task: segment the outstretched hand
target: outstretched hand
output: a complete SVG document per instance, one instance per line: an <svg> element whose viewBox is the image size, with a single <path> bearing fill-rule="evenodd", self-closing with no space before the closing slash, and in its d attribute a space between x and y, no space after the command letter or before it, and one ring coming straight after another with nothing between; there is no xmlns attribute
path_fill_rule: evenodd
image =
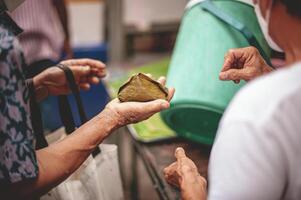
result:
<svg viewBox="0 0 301 200"><path fill-rule="evenodd" d="M117 127L120 127L128 124L135 123L142 121L147 119L156 113L169 108L170 104L171 103L169 103L172 98L174 94L175 90L174 88L170 88L169 90L168 101L160 99L148 102L121 102L117 99L115 99L109 103L106 107L106 111L107 110L113 114L116 121ZM161 77L158 81L159 82L163 85L165 85L165 77Z"/></svg>
<svg viewBox="0 0 301 200"><path fill-rule="evenodd" d="M164 175L167 182L172 185L180 189L183 200L205 200L207 194L206 190L207 184L206 180L200 175L196 166L192 160L187 157L183 148L177 148L175 152L176 161L169 166L164 169Z"/></svg>

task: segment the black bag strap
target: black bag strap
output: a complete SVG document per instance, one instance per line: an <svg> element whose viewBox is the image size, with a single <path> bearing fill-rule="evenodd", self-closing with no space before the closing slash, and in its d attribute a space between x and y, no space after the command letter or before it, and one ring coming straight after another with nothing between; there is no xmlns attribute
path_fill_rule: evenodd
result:
<svg viewBox="0 0 301 200"><path fill-rule="evenodd" d="M38 150L47 147L48 143L45 136L43 132L44 132L43 126L42 117L39 105L36 99L34 84L32 79L28 79L26 82L29 90L30 100L31 118L33 129L35 133L36 137L36 149ZM73 73L67 65L60 64L56 66L64 71L66 78L73 95L74 95L78 108L81 121L81 125L88 121L82 101L80 95L79 89L76 83ZM59 96L59 105L61 118L64 125L66 129L66 134L71 134L76 128L70 105L67 96ZM93 157L97 156L101 152L100 148L96 148L92 153Z"/></svg>
<svg viewBox="0 0 301 200"><path fill-rule="evenodd" d="M58 64L57 67L58 67L64 71L66 78L72 93L75 98L78 110L80 116L81 124L87 123L88 119L85 112L83 103L80 95L80 91L77 84L76 83L73 73L70 68L66 65L62 64ZM62 120L63 123L66 129L67 134L70 134L76 129L72 112L68 99L66 96L61 96L60 98L59 96L60 106L60 112ZM101 151L99 147L92 152L93 157L97 156ZM69 128L71 132L67 133L67 127Z"/></svg>
<svg viewBox="0 0 301 200"><path fill-rule="evenodd" d="M64 125L65 129L67 135L71 134L74 130L75 132L76 127L72 113L71 107L69 101L68 102L68 97L65 95L62 95L58 96L58 104L60 117L63 125Z"/></svg>
<svg viewBox="0 0 301 200"><path fill-rule="evenodd" d="M48 146L48 143L45 137L43 132L44 132L43 126L41 113L39 105L36 99L35 90L33 82L33 79L27 79L26 81L28 89L29 89L30 103L31 117L32 127L36 137L36 149L38 150L44 148Z"/></svg>
<svg viewBox="0 0 301 200"><path fill-rule="evenodd" d="M201 3L200 4L201 9L205 10L223 22L229 25L233 28L241 33L246 39L249 43L251 45L257 48L260 53L267 63L267 64L273 68L274 68L269 57L265 52L259 43L255 36L250 29L241 22L220 8L215 5L212 1L213 0L206 0Z"/></svg>
<svg viewBox="0 0 301 200"><path fill-rule="evenodd" d="M73 95L74 95L76 102L79 113L80 118L81 120L81 124L83 124L87 122L88 121L84 108L80 95L80 92L75 80L73 73L68 66L67 66L63 64L59 64L56 66L63 70L66 76L68 84L69 84L69 88L71 89Z"/></svg>

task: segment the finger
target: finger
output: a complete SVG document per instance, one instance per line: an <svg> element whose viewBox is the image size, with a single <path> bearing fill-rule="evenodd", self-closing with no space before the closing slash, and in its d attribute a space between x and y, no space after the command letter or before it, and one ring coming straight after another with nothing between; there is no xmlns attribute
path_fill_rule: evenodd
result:
<svg viewBox="0 0 301 200"><path fill-rule="evenodd" d="M86 59L73 59L65 61L62 62L62 63L70 66L74 65L78 65L83 66L87 65L93 68L97 68L102 69L106 67L106 65L100 61L92 59L84 58Z"/></svg>
<svg viewBox="0 0 301 200"><path fill-rule="evenodd" d="M165 86L166 82L166 78L162 76L158 79L158 81L161 85Z"/></svg>
<svg viewBox="0 0 301 200"><path fill-rule="evenodd" d="M245 80L247 78L248 74L246 70L244 69L231 69L225 72L221 72L219 75L220 80Z"/></svg>
<svg viewBox="0 0 301 200"><path fill-rule="evenodd" d="M134 106L139 110L143 110L144 113L147 113L151 115L166 109L169 108L170 105L168 101L160 99L152 101L141 103L133 102L129 102L135 104Z"/></svg>
<svg viewBox="0 0 301 200"><path fill-rule="evenodd" d="M234 80L235 85L236 84L239 84L240 82L240 80Z"/></svg>
<svg viewBox="0 0 301 200"><path fill-rule="evenodd" d="M109 104L121 103L119 102L121 101L117 98L113 99Z"/></svg>
<svg viewBox="0 0 301 200"><path fill-rule="evenodd" d="M225 56L224 63L221 72L224 72L228 70L233 68L237 68L239 66L234 66L238 63L242 63L247 59L247 55L250 50L249 51L249 47L245 48L230 49ZM242 68L242 66L239 67Z"/></svg>
<svg viewBox="0 0 301 200"><path fill-rule="evenodd" d="M224 63L222 67L221 72L227 71L227 70L231 69L234 62L235 62L233 58L231 58L233 57L229 55L229 56L225 58Z"/></svg>
<svg viewBox="0 0 301 200"><path fill-rule="evenodd" d="M81 80L81 78L90 74L91 70L92 69L88 66L71 66L70 68L72 71L74 75L76 80L79 81L77 80Z"/></svg>
<svg viewBox="0 0 301 200"><path fill-rule="evenodd" d="M169 92L168 99L169 103L171 101L175 93L175 88L169 88Z"/></svg>
<svg viewBox="0 0 301 200"><path fill-rule="evenodd" d="M235 50L230 49L232 50L229 50L226 54L224 58L224 62L221 70L223 72L228 70L231 69L232 66L235 61L235 56L233 55L233 51Z"/></svg>
<svg viewBox="0 0 301 200"><path fill-rule="evenodd" d="M165 168L164 169L163 171L164 175L168 175L173 173L173 171L177 169L177 162L175 162L171 164L167 167Z"/></svg>
<svg viewBox="0 0 301 200"><path fill-rule="evenodd" d="M107 71L104 67L104 69L100 69L92 68L91 71L92 74L99 77L99 78L103 78L107 75Z"/></svg>
<svg viewBox="0 0 301 200"><path fill-rule="evenodd" d="M97 77L94 76L90 77L89 76L88 80L90 84L95 84L95 85L99 83L100 81L101 80Z"/></svg>
<svg viewBox="0 0 301 200"><path fill-rule="evenodd" d="M90 89L91 87L91 85L87 83L82 83L84 84L80 84L80 86L79 86L81 90L85 90L86 91Z"/></svg>
<svg viewBox="0 0 301 200"><path fill-rule="evenodd" d="M183 158L186 158L185 150L183 148L179 147L178 147L175 152L175 156L177 160L179 160Z"/></svg>
<svg viewBox="0 0 301 200"><path fill-rule="evenodd" d="M141 105L145 110L145 108L149 110L149 112L151 112L156 113L166 109L169 108L170 105L168 101L160 99L157 100L156 100L149 102L143 103L147 105Z"/></svg>

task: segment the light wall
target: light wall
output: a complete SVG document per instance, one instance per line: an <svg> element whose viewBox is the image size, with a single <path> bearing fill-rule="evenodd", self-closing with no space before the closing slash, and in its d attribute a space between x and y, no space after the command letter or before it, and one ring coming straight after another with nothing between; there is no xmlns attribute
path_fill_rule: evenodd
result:
<svg viewBox="0 0 301 200"><path fill-rule="evenodd" d="M66 0L68 3L68 9L70 17L70 27L72 38L72 44L75 46L89 45L98 44L104 42L104 25L105 21L104 17L105 7L103 0ZM182 17L187 0L123 0L124 24L127 25L133 25L142 30L146 30L154 23L165 23L179 21Z"/></svg>
<svg viewBox="0 0 301 200"><path fill-rule="evenodd" d="M124 22L127 24L131 24L137 26L138 29L148 29L152 23L162 23L179 21L184 13L184 9L188 1L189 0L124 0Z"/></svg>
<svg viewBox="0 0 301 200"><path fill-rule="evenodd" d="M69 18L70 22L71 38L73 46L86 46L99 44L104 42L104 2L97 0L69 0L68 4Z"/></svg>

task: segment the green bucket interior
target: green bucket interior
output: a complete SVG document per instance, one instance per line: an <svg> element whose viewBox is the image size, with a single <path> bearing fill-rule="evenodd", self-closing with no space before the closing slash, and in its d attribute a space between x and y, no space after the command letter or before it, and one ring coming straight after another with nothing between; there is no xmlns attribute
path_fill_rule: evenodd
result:
<svg viewBox="0 0 301 200"><path fill-rule="evenodd" d="M165 112L164 119L165 117L165 122L175 130L182 136L190 139L194 141L209 145L212 144L215 136L216 128L216 124L218 124L222 115L222 111L213 108L209 106L204 106L204 104L186 103L178 103L176 106L172 105L173 107L169 112ZM200 116L207 116L204 118ZM201 134L194 134L196 133L203 133Z"/></svg>
<svg viewBox="0 0 301 200"><path fill-rule="evenodd" d="M244 36L239 32L215 17L210 13L201 9L200 4L197 4L185 12L178 35L168 72L167 79L167 86L176 88L176 92L171 104L171 108L161 113L161 116L168 126L174 130L179 135L194 141L209 145L213 143L218 126L220 120L224 111L235 94L245 83L235 84L229 81L225 82L219 80L218 76L224 61L224 55L229 49L245 47L250 45ZM269 57L270 50L259 27L253 8L246 4L232 0L212 0L214 4L247 26L252 31L262 48Z"/></svg>

